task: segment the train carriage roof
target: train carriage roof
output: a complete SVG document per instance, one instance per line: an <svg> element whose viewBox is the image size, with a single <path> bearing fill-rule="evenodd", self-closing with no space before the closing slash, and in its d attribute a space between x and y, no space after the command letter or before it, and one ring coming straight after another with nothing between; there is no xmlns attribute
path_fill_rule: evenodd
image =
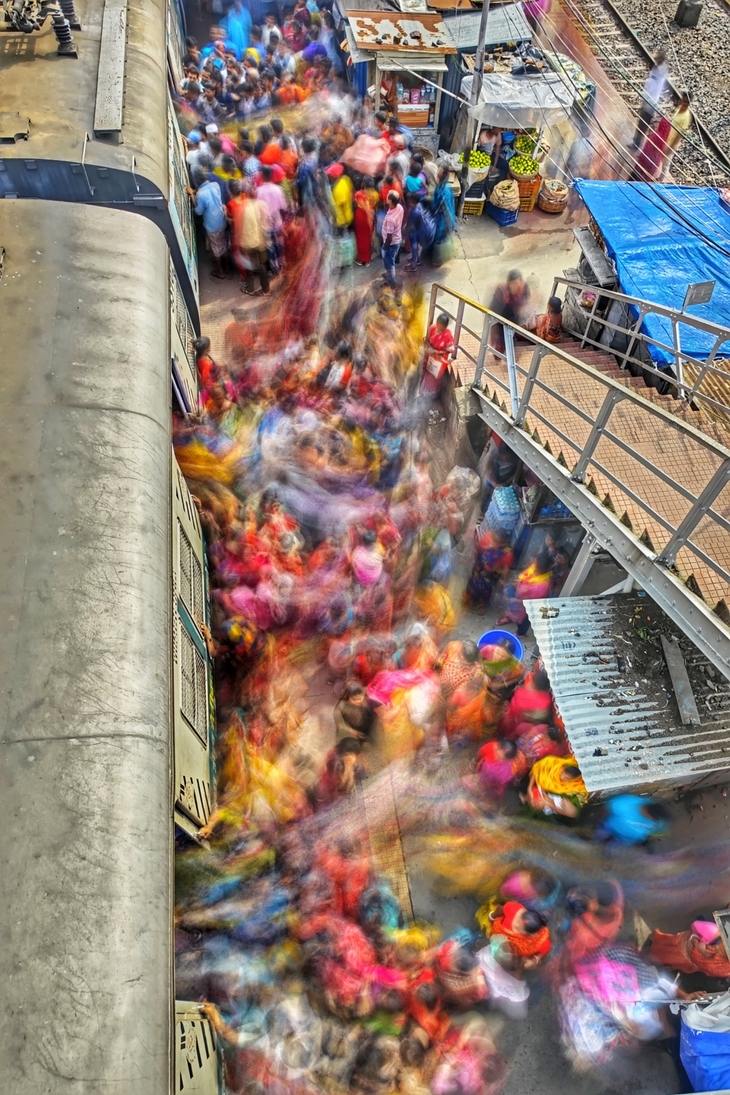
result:
<svg viewBox="0 0 730 1095"><path fill-rule="evenodd" d="M0 1031L3 1090L22 1095L58 1088L54 1077L67 1077L68 1091L134 1091L136 1095L156 1095L169 1089L171 864L170 731L170 394L168 253L164 238L150 221L127 212L65 203L8 200L0 202L0 240L7 251L0 286L4 349L0 359L0 616L0 688L3 898L0 908L0 975L6 1004Z"/></svg>
<svg viewBox="0 0 730 1095"><path fill-rule="evenodd" d="M167 134L166 11L165 0L128 0L127 8L121 141L117 136L94 136L94 124L104 7L104 0L90 0L78 5L83 28L72 32L78 51L78 58L58 56L56 39L49 17L40 32L26 34L4 31L0 36L0 161L14 158L31 162L28 171L44 170L41 161L69 161L81 164L86 133L89 137L84 163L90 167L91 185L103 192L105 185L96 168L130 171L134 156L138 178L146 179L167 196L169 185ZM12 140L13 118L30 119L29 139Z"/></svg>

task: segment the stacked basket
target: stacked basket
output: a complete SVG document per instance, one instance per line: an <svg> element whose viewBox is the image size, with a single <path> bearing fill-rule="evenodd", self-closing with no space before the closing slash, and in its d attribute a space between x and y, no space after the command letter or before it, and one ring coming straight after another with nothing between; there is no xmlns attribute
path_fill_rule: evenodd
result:
<svg viewBox="0 0 730 1095"><path fill-rule="evenodd" d="M545 179L542 183L537 200L538 207L543 211L550 213L560 213L566 208L569 194L569 189L567 185L557 180L551 180Z"/></svg>

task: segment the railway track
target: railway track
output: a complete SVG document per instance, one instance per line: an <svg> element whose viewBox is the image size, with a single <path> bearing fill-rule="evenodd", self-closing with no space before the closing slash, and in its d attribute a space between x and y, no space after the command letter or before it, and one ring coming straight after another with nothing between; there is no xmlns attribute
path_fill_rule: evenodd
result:
<svg viewBox="0 0 730 1095"><path fill-rule="evenodd" d="M638 115L643 85L653 63L652 51L645 45L612 0L563 0L564 7L576 28L602 63L608 78L634 115ZM706 186L730 186L730 158L707 127L695 114L692 134L684 141L672 167L672 178L679 183ZM679 87L670 80L662 107L665 113L672 113L679 96ZM721 0L724 7L730 12L730 0Z"/></svg>

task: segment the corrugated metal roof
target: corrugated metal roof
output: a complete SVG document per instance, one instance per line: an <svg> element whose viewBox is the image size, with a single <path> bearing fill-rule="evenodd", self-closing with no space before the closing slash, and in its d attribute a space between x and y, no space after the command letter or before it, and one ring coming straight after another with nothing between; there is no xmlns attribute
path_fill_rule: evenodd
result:
<svg viewBox="0 0 730 1095"><path fill-rule="evenodd" d="M532 38L532 31L524 16L520 4L509 4L490 9L487 24L487 31L485 44L487 48L512 42L529 42ZM447 24L458 50L476 49L478 41L481 13L476 12L472 14L456 14L447 18Z"/></svg>
<svg viewBox="0 0 730 1095"><path fill-rule="evenodd" d="M380 49L402 52L406 55L411 52L456 53L456 47L445 23L439 14L431 12L405 14L388 12L355 10L348 8L347 15L357 47L375 52Z"/></svg>
<svg viewBox="0 0 730 1095"><path fill-rule="evenodd" d="M604 597L551 598L524 602L552 688L555 702L589 791L595 793L654 783L688 783L719 770L730 769L730 692L724 679L647 595L637 593ZM678 637L700 714L701 726L683 725L659 639L660 634Z"/></svg>

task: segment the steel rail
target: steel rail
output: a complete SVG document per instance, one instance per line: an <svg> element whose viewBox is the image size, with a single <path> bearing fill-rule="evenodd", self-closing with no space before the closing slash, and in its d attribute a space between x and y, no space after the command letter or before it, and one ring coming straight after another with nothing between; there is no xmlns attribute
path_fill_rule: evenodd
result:
<svg viewBox="0 0 730 1095"><path fill-rule="evenodd" d="M629 39L633 43L649 66L653 66L653 55L630 26L611 0L601 0L602 4L616 20ZM730 171L730 160L727 153L717 142L711 133L693 111L694 123L702 139L711 148L718 163L726 172ZM578 12L572 0L563 0L566 6L581 24L578 28L590 45L595 44L590 40L592 36L589 29L585 29L585 19L582 13ZM680 91L671 79L667 79L667 85L677 102L679 99Z"/></svg>
<svg viewBox="0 0 730 1095"><path fill-rule="evenodd" d="M480 349L472 390L480 403L480 416L554 492L638 584L644 588L722 673L730 678L730 629L702 598L690 590L673 564L683 548L723 577L728 574L721 562L710 558L703 549L693 544L691 537L701 521L714 518L713 504L730 481L730 450L711 437L554 344L550 344L470 298L439 283L432 284L428 323L432 323L440 293L458 302L457 312L462 322L465 308L472 308L484 318ZM633 406L639 416L649 415L664 428L678 432L713 455L718 465L704 476L696 494L683 487L678 491L691 505L676 525L641 496L641 486L623 479L596 457L599 443L616 435L609 428L613 411L619 404ZM591 414L576 405L573 409L593 425L584 443L572 440L539 409L531 405L541 363L547 357L556 358L606 391L601 407ZM666 545L658 550L646 543L597 497L585 481L591 465L617 486L648 518L655 519L670 535ZM510 407L493 401L479 386L482 375L492 378L484 363L493 325L502 324L506 334L506 353L496 355L506 362L510 385ZM528 412L566 440L579 456L573 470L543 446L525 426ZM510 347L516 333L535 349L526 375L520 370L523 390L517 388L518 371ZM653 474L658 470L649 458L637 450L630 453L639 465ZM455 341L455 357L460 349L461 329ZM666 482L668 477L662 469L657 479Z"/></svg>

